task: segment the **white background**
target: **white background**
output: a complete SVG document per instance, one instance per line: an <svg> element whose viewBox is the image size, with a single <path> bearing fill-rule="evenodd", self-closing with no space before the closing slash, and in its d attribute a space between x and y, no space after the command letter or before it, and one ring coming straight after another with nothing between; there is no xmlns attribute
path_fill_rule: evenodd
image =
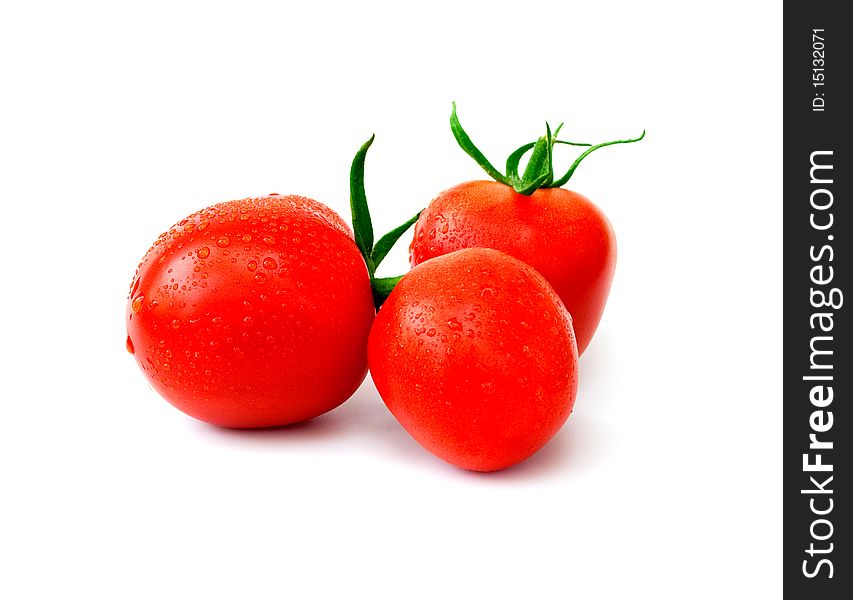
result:
<svg viewBox="0 0 853 600"><path fill-rule="evenodd" d="M709 9L682 2L491 2L210 3L10 2L0 8L0 189L2 228L0 484L0 596L7 598L762 598L779 596L781 576L781 13L775 2L719 2ZM565 428L538 455L514 469L486 476L456 470L421 450L387 412L369 380L343 407L300 427L252 432L221 431L187 418L154 394L124 347L125 297L136 263L156 236L185 215L213 202L272 192L310 195L348 216L348 167L355 150L372 132L378 135L367 164L367 189L379 233L399 223L448 186L485 175L456 147L447 124L452 99L473 139L499 165L513 148L542 134L545 120L566 120L565 137L595 142L649 132L640 144L607 148L589 157L569 184L605 209L618 235L619 259L610 301L597 335L580 364L581 383L575 411ZM405 269L408 235L382 270L387 275ZM564 147L557 163L567 165L573 155Z"/></svg>

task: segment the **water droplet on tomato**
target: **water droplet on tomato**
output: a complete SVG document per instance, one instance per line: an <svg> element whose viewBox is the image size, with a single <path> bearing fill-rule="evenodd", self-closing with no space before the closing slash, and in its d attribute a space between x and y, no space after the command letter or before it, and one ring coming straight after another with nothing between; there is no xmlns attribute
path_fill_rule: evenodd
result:
<svg viewBox="0 0 853 600"><path fill-rule="evenodd" d="M227 247L230 243L230 238L227 236L221 236L216 242L219 247Z"/></svg>
<svg viewBox="0 0 853 600"><path fill-rule="evenodd" d="M276 242L275 241L274 237L270 236L266 236L263 238L263 242L268 245L272 245Z"/></svg>
<svg viewBox="0 0 853 600"><path fill-rule="evenodd" d="M263 273L257 273L254 278L257 283L262 284L266 282L267 276Z"/></svg>
<svg viewBox="0 0 853 600"><path fill-rule="evenodd" d="M494 291L491 287L487 287L482 289L481 294L483 296L494 296Z"/></svg>
<svg viewBox="0 0 853 600"><path fill-rule="evenodd" d="M242 241L247 243L251 241L252 237L250 234L244 234L241 239Z"/></svg>
<svg viewBox="0 0 853 600"><path fill-rule="evenodd" d="M246 316L243 320L243 325L247 327L251 327L253 324L253 318L250 316Z"/></svg>
<svg viewBox="0 0 853 600"><path fill-rule="evenodd" d="M447 321L447 325L450 329L454 331L458 331L462 330L463 326L456 318L452 318Z"/></svg>
<svg viewBox="0 0 853 600"><path fill-rule="evenodd" d="M268 257L263 260L263 264L264 268L271 270L275 269L277 266L276 262L272 257Z"/></svg>
<svg viewBox="0 0 853 600"><path fill-rule="evenodd" d="M204 259L208 257L210 253L210 251L209 247L205 246L205 247L200 248L197 253L198 258L200 259Z"/></svg>
<svg viewBox="0 0 853 600"><path fill-rule="evenodd" d="M133 313L138 313L142 309L144 300L144 296L140 295L133 299L131 304L131 308Z"/></svg>
<svg viewBox="0 0 853 600"><path fill-rule="evenodd" d="M433 328L432 328L427 331L427 335L430 337L434 337L436 334L436 330Z"/></svg>
<svg viewBox="0 0 853 600"><path fill-rule="evenodd" d="M180 326L180 320L176 319L171 322L171 327L174 329L178 329Z"/></svg>
<svg viewBox="0 0 853 600"><path fill-rule="evenodd" d="M250 271L255 271L257 268L257 262L254 260L250 260L247 264L247 269Z"/></svg>
<svg viewBox="0 0 853 600"><path fill-rule="evenodd" d="M128 335L126 339L126 347L127 351L131 354L134 354L135 352L134 346L131 339L129 335Z"/></svg>

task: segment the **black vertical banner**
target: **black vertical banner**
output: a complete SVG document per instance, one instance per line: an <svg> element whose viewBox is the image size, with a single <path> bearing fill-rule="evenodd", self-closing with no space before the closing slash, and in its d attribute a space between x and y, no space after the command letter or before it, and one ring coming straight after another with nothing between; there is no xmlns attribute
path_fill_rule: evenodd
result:
<svg viewBox="0 0 853 600"><path fill-rule="evenodd" d="M784 279L783 488L784 516L784 593L788 598L832 599L853 598L853 536L850 531L853 447L853 397L853 356L851 352L851 272L850 239L853 235L851 143L848 130L853 117L850 74L853 66L853 34L842 14L845 3L799 1L784 3L784 112L783 135Z"/></svg>

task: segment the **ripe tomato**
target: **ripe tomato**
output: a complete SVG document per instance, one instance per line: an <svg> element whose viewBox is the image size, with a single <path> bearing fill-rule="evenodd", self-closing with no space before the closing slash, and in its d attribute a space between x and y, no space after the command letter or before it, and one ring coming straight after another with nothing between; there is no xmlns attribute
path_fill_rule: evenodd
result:
<svg viewBox="0 0 853 600"><path fill-rule="evenodd" d="M495 181L472 181L458 185L439 194L422 213L415 227L415 234L410 249L410 262L414 266L435 257L464 248L483 247L498 249L531 265L552 285L572 316L579 354L586 349L599 323L610 289L616 262L616 241L611 226L602 212L584 196L568 190L557 188L538 189L530 196L521 195L511 187Z"/></svg>
<svg viewBox="0 0 853 600"><path fill-rule="evenodd" d="M143 258L132 283L127 310L127 346L155 390L176 407L199 420L226 427L262 427L284 425L309 419L335 408L351 396L366 375L366 340L375 313L367 269L348 226L334 211L308 197L272 195L217 204L187 217L161 236Z"/></svg>
<svg viewBox="0 0 853 600"><path fill-rule="evenodd" d="M370 370L379 393L394 416L418 443L441 459L465 469L492 472L515 464L534 454L556 433L572 411L577 387L577 349L569 315L553 288L530 266L499 251L488 249L465 249L429 260L403 276L382 306L371 329L368 346Z"/></svg>
<svg viewBox="0 0 853 600"><path fill-rule="evenodd" d="M635 139L620 140L594 145L557 140L560 126L552 133L548 125L546 135L518 149L508 157L506 174L499 172L474 145L459 123L454 103L450 124L458 144L496 181L472 181L460 184L439 194L421 214L410 249L410 263L414 266L435 257L464 248L483 247L498 249L526 262L540 272L555 289L572 316L580 355L586 349L600 321L609 292L616 263L616 243L612 227L603 213L589 200L578 193L561 189L584 158L602 147L639 141L646 133ZM554 178L553 153L555 144L587 147L562 178ZM532 153L523 175L519 175L518 167L521 157L531 149Z"/></svg>

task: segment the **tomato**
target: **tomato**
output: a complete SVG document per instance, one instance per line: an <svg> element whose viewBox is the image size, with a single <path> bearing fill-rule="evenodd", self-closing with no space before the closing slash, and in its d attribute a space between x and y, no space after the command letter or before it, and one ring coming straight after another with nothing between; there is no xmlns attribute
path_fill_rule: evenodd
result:
<svg viewBox="0 0 853 600"><path fill-rule="evenodd" d="M278 426L306 420L333 409L351 396L367 373L366 341L375 314L367 267L345 222L330 208L306 197L273 195L219 203L187 217L161 236L142 259L132 284L127 307L127 346L155 390L178 409L200 420L220 426L240 428Z"/></svg>
<svg viewBox="0 0 853 600"><path fill-rule="evenodd" d="M494 471L514 465L535 453L560 429L572 410L577 388L577 348L569 314L552 287L530 266L497 250L487 249L464 249L424 262L403 276L381 307L370 333L368 345L369 366L378 391L393 415L419 444L440 458L456 466L475 471Z"/></svg>
<svg viewBox="0 0 853 600"><path fill-rule="evenodd" d="M458 185L439 194L422 214L415 226L415 236L410 248L410 259L413 266L435 257L464 248L483 247L498 249L531 265L552 285L572 316L579 354L586 349L600 320L610 289L616 262L616 243L614 234L606 217L595 205L582 195L561 188L539 189L528 197L518 193L511 187L495 181L472 181Z"/></svg>
<svg viewBox="0 0 853 600"><path fill-rule="evenodd" d="M603 212L583 195L559 187L566 183L584 158L601 147L638 141L642 137L599 144L594 146L557 140L558 128L552 136L551 130L536 142L524 145L511 155L507 162L507 173L503 174L496 170L473 144L459 123L454 105L450 126L460 146L497 181L470 181L451 188L439 194L422 213L415 227L415 236L410 247L410 261L413 267L435 257L464 248L485 247L501 250L531 265L551 283L573 318L579 354L587 348L600 321L609 293L616 263L616 241L612 227ZM561 179L554 179L552 156L554 145L559 144L588 147ZM528 149L533 151L523 176L518 174L518 161Z"/></svg>

